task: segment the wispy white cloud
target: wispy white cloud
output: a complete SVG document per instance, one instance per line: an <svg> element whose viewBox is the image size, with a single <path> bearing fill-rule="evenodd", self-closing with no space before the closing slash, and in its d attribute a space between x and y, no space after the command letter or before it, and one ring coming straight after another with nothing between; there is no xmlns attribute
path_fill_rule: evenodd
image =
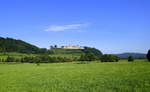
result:
<svg viewBox="0 0 150 92"><path fill-rule="evenodd" d="M58 31L62 31L75 30L80 30L89 25L90 24L85 23L83 24L76 24L62 25L51 25L44 31L53 31L57 32Z"/></svg>

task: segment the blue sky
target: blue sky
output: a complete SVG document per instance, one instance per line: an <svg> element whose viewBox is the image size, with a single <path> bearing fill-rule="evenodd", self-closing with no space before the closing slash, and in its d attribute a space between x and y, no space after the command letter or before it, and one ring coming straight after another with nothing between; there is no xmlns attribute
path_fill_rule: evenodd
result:
<svg viewBox="0 0 150 92"><path fill-rule="evenodd" d="M149 38L150 32L150 0L0 0L0 36L5 37L10 37L23 40L43 48L47 48L51 45L57 44L58 45L76 44L78 45L95 47L99 49L104 53L113 53L132 52L136 52L147 53L147 51L150 47L150 42Z"/></svg>

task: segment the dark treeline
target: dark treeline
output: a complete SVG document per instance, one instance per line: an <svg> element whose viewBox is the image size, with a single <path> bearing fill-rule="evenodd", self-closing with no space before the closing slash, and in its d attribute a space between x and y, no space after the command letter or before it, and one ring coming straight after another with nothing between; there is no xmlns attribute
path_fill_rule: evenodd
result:
<svg viewBox="0 0 150 92"><path fill-rule="evenodd" d="M80 59L74 58L63 57L57 56L58 57L53 56L43 55L39 55L37 56L27 56L19 58L16 58L11 56L7 56L7 58L5 59L0 59L0 62L13 62L28 63L53 63L64 62L68 62L77 61Z"/></svg>
<svg viewBox="0 0 150 92"><path fill-rule="evenodd" d="M53 53L45 48L39 48L35 46L21 40L18 40L10 38L6 38L0 37L0 52L12 52L25 53L40 54L48 54Z"/></svg>
<svg viewBox="0 0 150 92"><path fill-rule="evenodd" d="M103 55L100 57L101 62L117 62L121 59L117 56L107 54Z"/></svg>
<svg viewBox="0 0 150 92"><path fill-rule="evenodd" d="M64 57L56 56L58 57L54 56L45 55L31 56L27 56L19 58L14 58L16 57L9 56L5 59L0 59L0 62L13 62L28 63L52 63L67 62L71 62L76 61L85 62L83 61L89 62L94 61L109 62L118 62L119 60L120 59L116 56L110 55L105 55L97 56L93 54L89 53L87 54L82 54L79 58L75 57Z"/></svg>
<svg viewBox="0 0 150 92"><path fill-rule="evenodd" d="M31 56L27 56L19 58L16 58L12 56L9 56L5 59L0 59L0 62L14 62L29 63L52 63L67 62L71 62L75 61L86 62L84 61L89 62L95 61L104 62L117 62L121 59L117 56L108 54L100 55L95 55L92 53L87 53L85 54L81 54L80 57L69 57L53 56L46 55L42 54L44 55ZM134 57L130 56L127 58L129 62L133 62L134 61ZM150 60L150 50L147 55L147 58L149 62Z"/></svg>

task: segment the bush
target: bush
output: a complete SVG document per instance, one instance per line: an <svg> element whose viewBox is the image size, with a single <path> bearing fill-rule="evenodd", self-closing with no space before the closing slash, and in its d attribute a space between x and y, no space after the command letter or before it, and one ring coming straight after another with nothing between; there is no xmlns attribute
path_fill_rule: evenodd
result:
<svg viewBox="0 0 150 92"><path fill-rule="evenodd" d="M150 63L150 50L149 50L146 57L147 57L147 58Z"/></svg>
<svg viewBox="0 0 150 92"><path fill-rule="evenodd" d="M33 62L38 66L41 64L39 63L43 61L40 61L43 59L38 56L37 56L33 58Z"/></svg>
<svg viewBox="0 0 150 92"><path fill-rule="evenodd" d="M117 56L114 56L114 60L117 62L121 59Z"/></svg>
<svg viewBox="0 0 150 92"><path fill-rule="evenodd" d="M33 63L34 61L34 57L23 57L22 59L21 57L21 62L24 63L24 62Z"/></svg>
<svg viewBox="0 0 150 92"><path fill-rule="evenodd" d="M5 61L8 62L14 62L15 60L15 58L13 57L8 56Z"/></svg>
<svg viewBox="0 0 150 92"><path fill-rule="evenodd" d="M83 54L81 55L79 60L82 61L94 61L98 58L93 54L89 53L90 54Z"/></svg>
<svg viewBox="0 0 150 92"><path fill-rule="evenodd" d="M111 55L105 54L106 55L102 55L100 59L102 63L103 62L118 62L119 61L119 57Z"/></svg>
<svg viewBox="0 0 150 92"><path fill-rule="evenodd" d="M61 62L70 62L80 60L78 58L68 57L63 57L59 56L55 57L55 56L41 55L37 55L39 56L30 57L32 56L26 56L19 59L20 58L16 58L8 56L5 61L8 62L15 62L30 63L53 63L56 62L54 63ZM84 54L84 59L81 60L88 61L92 61L96 59L94 55L92 54L86 54L85 56ZM0 61L2 61L1 58Z"/></svg>
<svg viewBox="0 0 150 92"><path fill-rule="evenodd" d="M129 62L133 62L134 60L135 59L131 56L129 56L128 59Z"/></svg>
<svg viewBox="0 0 150 92"><path fill-rule="evenodd" d="M72 61L80 61L80 57L78 58L79 57L74 57L73 56Z"/></svg>
<svg viewBox="0 0 150 92"><path fill-rule="evenodd" d="M63 61L61 62L71 62L75 60L72 58L63 57Z"/></svg>
<svg viewBox="0 0 150 92"><path fill-rule="evenodd" d="M36 56L35 59L36 61L36 57L40 62L47 63L48 63L49 59L49 56L47 55L39 55L41 56Z"/></svg>

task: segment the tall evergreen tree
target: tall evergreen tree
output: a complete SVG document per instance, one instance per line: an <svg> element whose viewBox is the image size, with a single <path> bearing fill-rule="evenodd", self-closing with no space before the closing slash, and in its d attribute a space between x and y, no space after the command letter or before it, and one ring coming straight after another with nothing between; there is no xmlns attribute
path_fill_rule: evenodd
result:
<svg viewBox="0 0 150 92"><path fill-rule="evenodd" d="M150 63L150 49L147 54L147 58Z"/></svg>

